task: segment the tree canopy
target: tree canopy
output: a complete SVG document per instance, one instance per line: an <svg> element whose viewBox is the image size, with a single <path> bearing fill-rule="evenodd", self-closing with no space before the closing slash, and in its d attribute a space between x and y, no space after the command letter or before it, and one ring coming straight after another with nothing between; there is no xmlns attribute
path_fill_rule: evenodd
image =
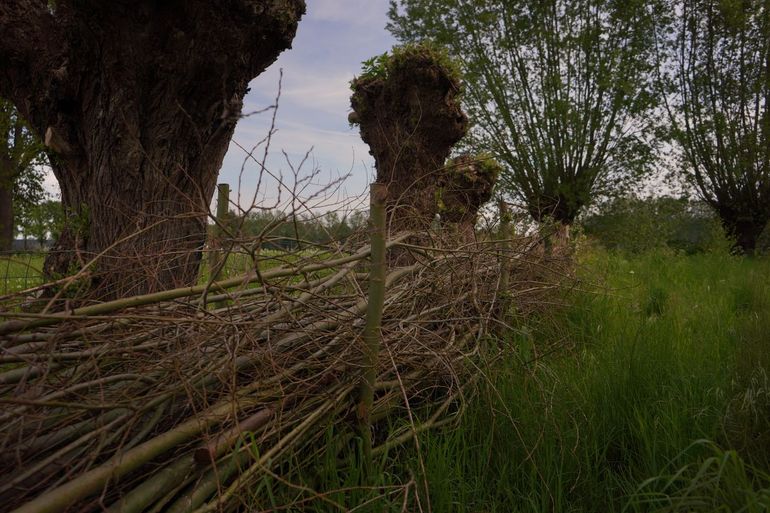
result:
<svg viewBox="0 0 770 513"><path fill-rule="evenodd" d="M700 195L718 214L727 232L735 240L737 249L750 253L754 251L758 238L770 219L770 6L763 0L716 1L712 0L670 0L669 11L676 14L669 24L661 25L661 48L667 51L661 65L663 83L668 89L664 91L670 100L669 109L673 137L683 150L683 170Z"/></svg>
<svg viewBox="0 0 770 513"><path fill-rule="evenodd" d="M389 30L401 41L431 40L445 46L461 60L466 81L464 101L470 117L476 124L471 133L472 142L492 151L505 167L501 180L506 191L522 202L537 221L549 217L567 225L595 195L615 189L629 177L644 171L651 160L648 132L651 126L644 120L655 100L652 91L652 24L661 6L658 2L595 0L550 0L539 2L520 0L449 0L441 3L428 0L391 0Z"/></svg>

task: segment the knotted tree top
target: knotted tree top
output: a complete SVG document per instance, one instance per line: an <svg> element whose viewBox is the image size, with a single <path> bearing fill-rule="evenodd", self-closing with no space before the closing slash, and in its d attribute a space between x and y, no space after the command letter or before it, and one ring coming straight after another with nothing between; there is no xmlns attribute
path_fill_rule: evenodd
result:
<svg viewBox="0 0 770 513"><path fill-rule="evenodd" d="M469 121L461 108L459 98L461 87L459 71L445 53L428 45L410 45L394 49L391 55L385 54L366 62L363 75L352 81L352 89L350 122L359 125L362 139L368 144L376 163L377 173L376 182L388 185L387 209L390 217L390 230L424 228L428 226L438 211L435 195L438 177L452 148L466 133Z"/></svg>
<svg viewBox="0 0 770 513"><path fill-rule="evenodd" d="M475 225L479 209L491 199L494 186L502 168L492 157L483 154L476 156L465 154L450 160L446 166L445 171L441 174L437 191L437 202L442 222Z"/></svg>

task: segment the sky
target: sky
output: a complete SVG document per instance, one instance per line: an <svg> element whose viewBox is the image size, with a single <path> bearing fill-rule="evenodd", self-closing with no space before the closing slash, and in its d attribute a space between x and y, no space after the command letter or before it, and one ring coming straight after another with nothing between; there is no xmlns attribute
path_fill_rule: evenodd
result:
<svg viewBox="0 0 770 513"><path fill-rule="evenodd" d="M334 183L334 188L309 203L322 210L338 209L337 200L362 197L373 174L374 163L356 128L351 128L347 120L350 94L349 83L359 71L363 60L389 50L396 42L385 29L388 0L307 0L307 12L300 22L291 49L283 52L275 63L252 82L244 103L243 113L256 112L275 103L280 81L280 97L275 119L275 132L270 141L270 153L265 166L272 174L283 177L287 187L292 187L294 181L291 166L297 168L308 150L312 152L300 171L301 176L315 175L301 195L306 198ZM265 138L270 128L273 112L267 111L240 119L219 176L220 183L226 182L236 189L245 159L241 183L240 206L245 209L252 202L259 179L260 165L249 158L241 147L250 149ZM257 203L263 206L276 204L278 184L265 173L257 197ZM264 150L264 142L255 153L261 161ZM284 188L280 199L285 203L289 192ZM234 193L230 201L239 201Z"/></svg>
<svg viewBox="0 0 770 513"><path fill-rule="evenodd" d="M351 128L348 123L350 89L349 82L359 71L363 60L389 50L396 42L386 30L388 0L306 0L307 10L299 25L291 49L284 51L268 69L250 83L250 91L244 99L244 114L254 113L274 104L281 80L281 91L270 148L261 182L259 163L249 158L243 148L251 149L269 133L273 112L269 111L246 116L239 121L219 175L219 183L229 183L233 192L230 199L246 210L254 202L263 207L275 206L280 192L281 208L286 208L289 196L287 188L294 188L292 167L297 168L306 153L312 149L312 153L300 170L300 176L307 178L301 196L308 201L307 206L322 210L340 209L339 200L367 203L363 198L374 172L374 163L356 128ZM59 192L55 179L50 173L46 180L46 188L53 193ZM261 162L265 146L263 142L254 153ZM284 188L269 175L283 176ZM322 189L328 193L316 198L310 197Z"/></svg>

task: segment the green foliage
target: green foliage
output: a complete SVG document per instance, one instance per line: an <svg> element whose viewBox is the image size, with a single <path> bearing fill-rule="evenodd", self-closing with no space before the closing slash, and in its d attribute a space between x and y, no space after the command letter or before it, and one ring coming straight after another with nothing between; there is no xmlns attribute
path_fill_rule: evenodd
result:
<svg viewBox="0 0 770 513"><path fill-rule="evenodd" d="M387 74L387 64L390 58L389 54L387 52L375 56L362 62L362 68L359 78L363 79L376 78L386 78Z"/></svg>
<svg viewBox="0 0 770 513"><path fill-rule="evenodd" d="M45 199L46 194L43 188L44 166L47 162L43 146L34 136L11 102L0 99L0 188L12 191L13 215L16 219L29 215L27 211ZM16 224L13 220L0 219L0 225L9 222ZM0 241L0 247L11 242L9 241Z"/></svg>
<svg viewBox="0 0 770 513"><path fill-rule="evenodd" d="M22 217L26 215L26 211L38 204L46 199L47 195L43 187L43 183L45 174L43 165L29 165L22 170L17 176L13 183L14 217Z"/></svg>
<svg viewBox="0 0 770 513"><path fill-rule="evenodd" d="M303 479L288 486L272 480L271 505L260 499L261 508L301 503L304 511L330 512L355 507L357 511L428 511L440 513L467 512L646 512L767 511L770 488L770 437L768 433L767 335L770 331L770 286L762 277L770 274L770 261L735 258L726 252L688 256L653 251L630 259L618 254L595 250L580 255L579 276L587 291L574 294L568 306L519 321L503 345L503 358L483 372L486 379L457 425L421 435L418 452L411 444L378 459L379 479L375 488L362 485L360 462L349 451L341 461L336 450L345 445L345 426L331 426L317 464L302 469ZM602 290L584 285L601 279Z"/></svg>
<svg viewBox="0 0 770 513"><path fill-rule="evenodd" d="M267 249L293 249L303 244L324 244L334 241L344 242L350 236L365 227L368 217L366 212L354 211L341 215L337 212L332 211L318 217L303 217L290 215L279 211L258 210L250 213L244 219L231 212L226 223L228 231L239 238L252 239L262 237L262 248Z"/></svg>
<svg viewBox="0 0 770 513"><path fill-rule="evenodd" d="M720 251L728 249L730 244L725 237L719 221L710 209L701 202L665 197L642 199L631 197L619 197L600 205L597 212L586 216L581 221L585 234L595 239L606 248L631 253L638 253L666 248L675 251L690 254L709 251Z"/></svg>
<svg viewBox="0 0 770 513"><path fill-rule="evenodd" d="M471 134L471 143L489 149L506 165L502 183L507 192L523 202L537 220L549 216L568 223L597 195L614 193L650 169L653 124L647 116L657 99L652 93L653 57L652 25L661 7L661 2L594 0L530 2L523 0L468 1L391 0L389 29L400 41L409 42L428 40L445 47L460 59L466 83L465 108L477 124Z"/></svg>
<svg viewBox="0 0 770 513"><path fill-rule="evenodd" d="M418 43L411 43L395 46L388 52L375 56L362 62L361 74L351 82L351 89L354 89L356 83L376 79L385 79L396 69L405 65L416 56L425 56L432 62L446 70L450 76L459 82L461 77L460 67L457 61L450 57L445 47L426 41Z"/></svg>
<svg viewBox="0 0 770 513"><path fill-rule="evenodd" d="M39 203L28 206L23 210L19 219L17 220L20 227L20 232L26 237L32 237L42 245L51 240L57 240L65 224L65 217L61 202L52 200L46 200ZM78 226L77 221L73 226Z"/></svg>
<svg viewBox="0 0 770 513"><path fill-rule="evenodd" d="M770 65L767 42L770 37L770 5L764 0L719 1L691 0L670 0L668 12L673 14L668 24L662 17L659 39L667 53L661 65L661 94L669 98L670 136L682 149L681 168L684 177L715 210L739 249L753 253L756 240L770 219L770 79Z"/></svg>

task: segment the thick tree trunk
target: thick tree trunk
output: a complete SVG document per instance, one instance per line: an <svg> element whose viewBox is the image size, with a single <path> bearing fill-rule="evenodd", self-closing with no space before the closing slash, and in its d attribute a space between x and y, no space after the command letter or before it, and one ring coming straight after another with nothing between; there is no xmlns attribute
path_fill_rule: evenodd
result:
<svg viewBox="0 0 770 513"><path fill-rule="evenodd" d="M746 221L734 221L724 222L725 229L728 235L733 241L733 252L746 255L752 255L756 252L758 240L764 229L766 224L760 222Z"/></svg>
<svg viewBox="0 0 770 513"><path fill-rule="evenodd" d="M377 170L376 182L388 186L386 209L390 231L427 229L439 211L436 196L436 187L451 149L467 132L468 120L461 108L459 96L461 87L459 78L430 47L408 47L388 58L387 72L361 77L353 82L350 121L359 125L362 140L369 145Z"/></svg>
<svg viewBox="0 0 770 513"><path fill-rule="evenodd" d="M0 7L0 23L23 44L36 42L40 55L0 46L0 57L6 56L17 69L0 77L0 89L11 89L11 97L47 145L52 166L60 185L68 226L44 265L50 277L71 272L98 255L98 263L93 266L92 291L102 299L191 284L196 280L201 248L205 240L206 216L220 167L241 110L248 83L289 47L304 9L304 0L229 0L224 2L131 0L92 2L57 1L53 11L19 0Z"/></svg>
<svg viewBox="0 0 770 513"><path fill-rule="evenodd" d="M765 209L757 208L750 210L751 204L739 204L737 209L727 201L720 204L715 200L710 204L715 210L721 222L726 234L733 242L732 252L740 254L751 255L755 253L760 236L769 222L765 214Z"/></svg>

